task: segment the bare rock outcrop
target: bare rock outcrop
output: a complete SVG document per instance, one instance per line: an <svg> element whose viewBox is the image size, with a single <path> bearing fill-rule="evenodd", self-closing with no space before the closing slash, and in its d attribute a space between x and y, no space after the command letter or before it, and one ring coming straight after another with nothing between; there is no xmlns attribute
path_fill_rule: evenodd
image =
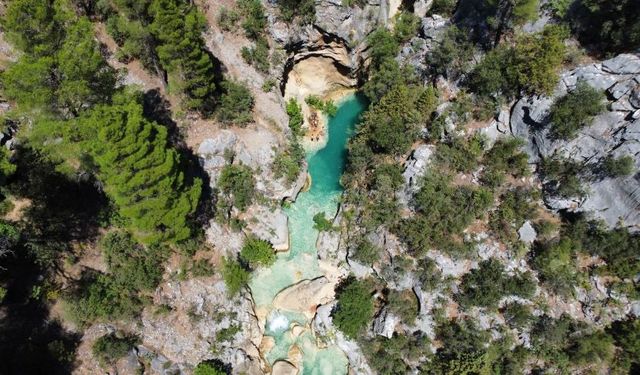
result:
<svg viewBox="0 0 640 375"><path fill-rule="evenodd" d="M598 63L582 66L561 75L560 81L551 97L525 97L518 101L511 110L510 128L513 135L524 139L527 143L525 147L531 163L536 163L555 154L572 159L584 165L585 170L594 167L606 157L631 156L635 162L635 175L618 178L592 178L583 180L589 194L583 199L560 199L546 195L545 202L551 208L557 210L566 210L590 213L594 218L603 219L611 228L621 222L632 231L640 230L640 176L637 172L640 167L640 133L636 114L639 107L637 97L640 90L640 54L622 54L614 58ZM579 81L583 81L595 88L606 92L609 99L608 109L595 117L590 125L582 129L576 138L568 141L551 139L548 129L548 116L550 107L556 99L573 90Z"/></svg>

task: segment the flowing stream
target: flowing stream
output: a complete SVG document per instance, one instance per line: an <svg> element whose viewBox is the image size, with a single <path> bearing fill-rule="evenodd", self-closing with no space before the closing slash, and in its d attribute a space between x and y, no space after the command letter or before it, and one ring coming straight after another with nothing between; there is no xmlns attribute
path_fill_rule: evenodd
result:
<svg viewBox="0 0 640 375"><path fill-rule="evenodd" d="M286 211L289 217L290 248L288 252L278 254L277 260L271 268L258 270L249 285L257 308L266 308L269 312L266 320L265 335L273 337L276 345L266 354L266 360L272 364L277 360L288 358L291 348L295 346L302 354L302 367L299 374L346 374L348 362L343 352L334 345L318 349L315 337L308 330L295 337L291 329L293 323L305 327L309 322L301 311L286 311L273 309L271 305L276 295L284 289L303 280L311 279L322 276L317 254L316 243L318 233L313 227L313 215L324 211L326 218L331 219L337 211L339 200L343 190L340 184L340 178L344 170L346 154L346 145L367 102L360 96L355 94L347 97L339 103L338 110L335 116L328 120L328 140L325 148L307 153L308 170L312 181L309 191L300 193L296 201Z"/></svg>

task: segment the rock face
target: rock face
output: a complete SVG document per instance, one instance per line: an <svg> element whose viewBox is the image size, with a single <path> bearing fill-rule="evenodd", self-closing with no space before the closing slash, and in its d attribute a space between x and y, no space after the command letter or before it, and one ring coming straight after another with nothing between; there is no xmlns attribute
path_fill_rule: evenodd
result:
<svg viewBox="0 0 640 375"><path fill-rule="evenodd" d="M289 248L289 240L288 217L280 208L272 209L262 206L254 205L247 210L245 214L247 218L251 218L251 220L247 220L247 229L259 238L269 241L276 251L287 251Z"/></svg>
<svg viewBox="0 0 640 375"><path fill-rule="evenodd" d="M526 221L518 231L518 234L521 241L528 244L533 243L537 237L537 234L530 221Z"/></svg>
<svg viewBox="0 0 640 375"><path fill-rule="evenodd" d="M585 169L591 168L608 156L619 157L626 155L633 157L635 162L635 175L621 178L586 179L582 182L588 191L587 197L581 200L558 199L548 196L544 197L546 204L555 210L567 209L571 211L587 212L595 218L604 220L610 228L621 222L632 231L640 230L640 176L637 172L640 165L640 135L637 120L634 116L638 107L638 97L640 90L640 55L632 54L623 54L601 63L582 66L561 75L560 81L551 97L526 97L517 102L512 109L510 121L510 130L513 135L524 139L527 143L525 147L531 163L537 163L544 159L556 154L572 159L583 164ZM606 92L611 101L607 110L595 117L590 125L582 129L576 138L566 141L551 139L548 134L548 113L553 101L574 89L578 81L583 81L595 88Z"/></svg>
<svg viewBox="0 0 640 375"><path fill-rule="evenodd" d="M192 366L204 360L212 358L211 343L216 343L217 358L232 365L235 370L255 374L260 374L260 356L257 349L262 338L262 333L253 314L252 301L244 297L237 297L230 304L224 282L200 278L181 282L169 281L162 284L154 297L156 305L169 306L170 312L159 314L145 310L142 315L142 325L139 334L143 343L146 347L162 353L165 359L157 358L158 366L165 369L167 363L186 363ZM227 342L218 342L217 337L218 332L233 326L239 327L238 332Z"/></svg>
<svg viewBox="0 0 640 375"><path fill-rule="evenodd" d="M314 317L317 306L328 302L332 300L334 295L334 286L326 277L322 276L312 280L305 280L281 291L275 298L272 304L275 309L303 312L310 321Z"/></svg>
<svg viewBox="0 0 640 375"><path fill-rule="evenodd" d="M298 374L298 370L294 365L287 361L283 360L280 360L275 362L272 368L272 372L270 372L274 375L294 375Z"/></svg>

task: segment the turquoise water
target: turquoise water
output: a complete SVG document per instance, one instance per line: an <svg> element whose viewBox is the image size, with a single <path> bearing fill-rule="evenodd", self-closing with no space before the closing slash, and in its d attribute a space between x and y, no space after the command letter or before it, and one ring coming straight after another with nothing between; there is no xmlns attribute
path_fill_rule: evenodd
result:
<svg viewBox="0 0 640 375"><path fill-rule="evenodd" d="M289 218L290 251L278 255L276 263L268 269L261 269L255 273L250 285L255 303L259 306L269 306L277 294L285 288L302 280L314 278L322 275L319 266L315 244L319 233L313 227L313 216L322 211L329 220L336 214L341 193L340 177L344 171L347 141L353 133L360 115L367 105L362 96L352 95L340 103L336 115L328 120L328 141L325 147L307 154L308 169L312 182L309 190L300 194L295 203L285 210ZM272 312L267 319L267 327L266 334L274 337L276 345L266 357L271 364L278 359L286 359L288 350L295 344L303 353L303 368L301 373L306 375L346 373L347 359L336 346L318 350L313 335L306 333L298 337L293 337L290 331L282 328L285 321L283 317L300 323L296 312L278 311L278 320L274 322L276 313Z"/></svg>

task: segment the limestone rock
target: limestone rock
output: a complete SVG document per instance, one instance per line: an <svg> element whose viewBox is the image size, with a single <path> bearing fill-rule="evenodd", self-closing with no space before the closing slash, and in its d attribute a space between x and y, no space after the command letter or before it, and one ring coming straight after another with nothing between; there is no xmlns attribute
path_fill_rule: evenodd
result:
<svg viewBox="0 0 640 375"><path fill-rule="evenodd" d="M285 360L277 360L273 365L271 374L274 375L294 375L298 374L298 369L294 365L289 362Z"/></svg>
<svg viewBox="0 0 640 375"><path fill-rule="evenodd" d="M289 240L288 217L280 208L272 209L263 206L253 205L244 214L252 220L247 220L247 229L259 238L263 239L270 242L276 251L287 251L289 248Z"/></svg>
<svg viewBox="0 0 640 375"><path fill-rule="evenodd" d="M391 338L395 330L396 325L400 322L400 318L390 312L388 308L384 306L381 310L378 315L373 322L373 332L377 335L382 336L387 338Z"/></svg>
<svg viewBox="0 0 640 375"><path fill-rule="evenodd" d="M607 60L602 63L603 70L610 73L617 74L640 74L640 57L636 55L632 54L621 54L611 59Z"/></svg>
<svg viewBox="0 0 640 375"><path fill-rule="evenodd" d="M518 234L521 241L528 244L533 243L537 237L537 233L533 227L530 221L527 220L521 227L518 231Z"/></svg>
<svg viewBox="0 0 640 375"><path fill-rule="evenodd" d="M433 4L433 0L418 0L414 2L413 6L415 15L421 18L425 17L427 13L431 8Z"/></svg>
<svg viewBox="0 0 640 375"><path fill-rule="evenodd" d="M303 312L308 319L313 319L317 306L328 302L333 299L334 293L334 286L326 277L322 276L315 279L302 281L285 289L277 294L272 304L274 308L284 310Z"/></svg>

